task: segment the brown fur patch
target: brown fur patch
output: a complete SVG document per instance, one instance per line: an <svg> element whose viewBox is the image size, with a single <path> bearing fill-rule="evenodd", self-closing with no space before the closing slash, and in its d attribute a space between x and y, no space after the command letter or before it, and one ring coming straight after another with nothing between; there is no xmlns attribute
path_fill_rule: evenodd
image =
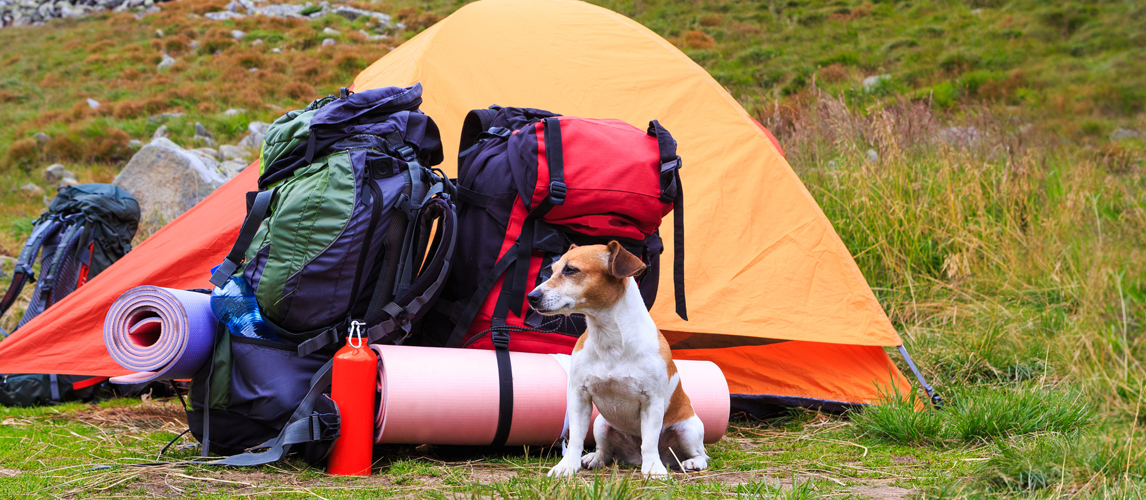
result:
<svg viewBox="0 0 1146 500"><path fill-rule="evenodd" d="M692 417L695 413L690 400L683 390L682 385L679 380L667 405L662 425L666 426L680 422ZM672 358L671 350L666 338L658 330L659 346L659 352L667 367L667 373L670 380L678 371Z"/></svg>
<svg viewBox="0 0 1146 500"><path fill-rule="evenodd" d="M594 309L605 309L613 306L623 296L625 288L624 281L613 276L608 264L608 249L603 245L592 245L571 248L553 267L553 276L548 280L552 289L562 289L571 285L582 292L578 301L582 307ZM565 274L565 269L570 266L580 271L569 275Z"/></svg>

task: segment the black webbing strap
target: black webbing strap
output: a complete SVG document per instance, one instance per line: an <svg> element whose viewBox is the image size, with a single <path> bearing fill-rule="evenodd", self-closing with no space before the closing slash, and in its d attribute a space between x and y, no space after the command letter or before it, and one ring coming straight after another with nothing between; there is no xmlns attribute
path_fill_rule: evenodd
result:
<svg viewBox="0 0 1146 500"><path fill-rule="evenodd" d="M544 119L546 159L548 164L549 184L546 197L535 204L524 221L518 239L517 258L506 282L508 286L503 288L503 293L509 293L509 310L516 315L521 316L528 278L528 273L536 229L535 221L542 219L553 207L564 204L567 193L567 187L564 181L563 151L560 121L556 117Z"/></svg>
<svg viewBox="0 0 1146 500"><path fill-rule="evenodd" d="M675 306L678 316L687 321L687 311L684 280L685 275L684 256L685 251L684 240L683 188L679 173L682 163L677 153L677 144L669 132L660 125L658 121L652 120L646 134L657 137L661 166L660 175L661 201L673 203L674 233L674 264L673 262Z"/></svg>
<svg viewBox="0 0 1146 500"><path fill-rule="evenodd" d="M52 217L41 219L34 227L15 264L13 278L8 289L0 303L0 315L6 312L13 304L28 281L35 279L33 264L41 249L45 238L51 232L58 229L60 222L57 218Z"/></svg>
<svg viewBox="0 0 1146 500"><path fill-rule="evenodd" d="M514 247L510 247L478 285L466 304L460 315L456 320L455 327L444 347L458 348L462 346L464 337L477 313L499 278L500 279L517 257Z"/></svg>
<svg viewBox="0 0 1146 500"><path fill-rule="evenodd" d="M230 252L212 276L210 282L217 287L222 286L244 260L246 252L253 240L263 220L267 217L275 189L258 192L245 220L242 225L238 236Z"/></svg>
<svg viewBox="0 0 1146 500"><path fill-rule="evenodd" d="M498 422L494 438L490 445L495 446L503 446L506 442L512 425L513 403L514 396L513 391L513 377L510 356L508 349L510 336L506 330L493 330L492 335L492 341L495 347L499 376L499 407Z"/></svg>
<svg viewBox="0 0 1146 500"><path fill-rule="evenodd" d="M312 441L333 439L336 435L340 422L337 414L314 414L314 407L319 398L330 386L333 359L324 365L316 375L308 392L291 416L278 436L274 439L263 444L259 448L269 448L261 452L246 452L220 460L206 463L212 465L243 466L253 466L276 462L286 455L292 445Z"/></svg>

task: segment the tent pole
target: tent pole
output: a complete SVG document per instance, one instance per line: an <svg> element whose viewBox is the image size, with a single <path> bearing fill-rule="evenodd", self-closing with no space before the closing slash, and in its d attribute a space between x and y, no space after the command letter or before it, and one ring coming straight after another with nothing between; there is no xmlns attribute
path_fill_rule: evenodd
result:
<svg viewBox="0 0 1146 500"><path fill-rule="evenodd" d="M928 395L933 405L937 408L943 407L944 402L941 396L937 394L933 388L925 380L911 357L903 345L897 346L897 348Z"/></svg>

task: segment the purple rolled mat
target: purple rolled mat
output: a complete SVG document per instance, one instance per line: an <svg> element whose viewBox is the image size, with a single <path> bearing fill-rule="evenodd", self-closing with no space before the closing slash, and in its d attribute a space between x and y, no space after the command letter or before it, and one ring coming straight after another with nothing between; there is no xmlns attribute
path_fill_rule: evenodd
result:
<svg viewBox="0 0 1146 500"><path fill-rule="evenodd" d="M137 383L156 380L190 379L208 360L211 354L215 335L216 320L210 308L210 295L201 293L151 286L140 286L127 291L114 302L105 319L104 328L105 345L109 353L118 364L137 373L111 378L114 383Z"/></svg>

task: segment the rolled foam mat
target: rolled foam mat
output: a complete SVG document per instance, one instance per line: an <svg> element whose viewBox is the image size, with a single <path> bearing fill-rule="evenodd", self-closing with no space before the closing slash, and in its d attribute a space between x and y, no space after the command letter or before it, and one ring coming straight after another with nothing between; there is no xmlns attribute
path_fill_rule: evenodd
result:
<svg viewBox="0 0 1146 500"><path fill-rule="evenodd" d="M498 370L495 351L486 350L372 345L380 359L378 414L375 419L375 439L376 443L456 445L487 445L493 441L498 422L500 397ZM506 445L554 445L562 436L565 425L567 373L557 355L511 352L510 356L513 375L513 415ZM681 382L705 428L705 443L717 442L728 427L730 403L728 386L722 371L713 362L676 360Z"/></svg>
<svg viewBox="0 0 1146 500"><path fill-rule="evenodd" d="M115 383L137 383L155 380L189 379L207 362L212 351L216 321L210 306L210 295L201 293L150 286L140 286L127 291L114 302L105 318L104 337L106 348L114 360L123 367L137 373L111 378Z"/></svg>

